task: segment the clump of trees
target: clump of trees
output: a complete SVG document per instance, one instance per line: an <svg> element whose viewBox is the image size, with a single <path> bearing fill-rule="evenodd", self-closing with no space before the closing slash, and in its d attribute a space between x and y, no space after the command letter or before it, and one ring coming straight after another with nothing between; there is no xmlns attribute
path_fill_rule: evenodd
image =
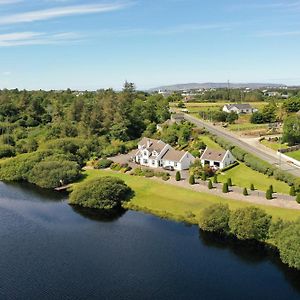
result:
<svg viewBox="0 0 300 300"><path fill-rule="evenodd" d="M36 91L0 90L0 158L9 157L15 157L1 163L0 170L0 179L9 181L22 180L30 181L42 187L55 186L58 181L66 183L77 178L78 166L82 167L88 160L113 156L122 153L126 153L136 147L137 139L143 135L156 130L156 124L165 122L170 116L168 101L160 95L150 95L146 93L137 91L132 83L126 82L121 92L116 92L110 89L93 92L79 92L68 90L59 92L55 91ZM46 169L51 171L47 177L53 176L53 180L48 180L49 184L44 180L37 178L38 171L47 173ZM179 140L184 142L188 135L184 128ZM55 167L56 172L51 170L51 166ZM46 158L51 156L51 160Z"/></svg>
<svg viewBox="0 0 300 300"><path fill-rule="evenodd" d="M257 124L272 123L276 121L276 115L277 107L275 103L273 102L271 102L265 106L262 111L254 112L251 116L251 120L250 118L251 123Z"/></svg>
<svg viewBox="0 0 300 300"><path fill-rule="evenodd" d="M300 254L299 250L300 244L300 219L294 222L288 222L281 219L272 220L272 217L263 210L255 207L245 207L231 212L227 204L218 203L220 204L214 204L204 209L201 214L199 220L199 226L202 230L225 235L245 241L256 241L263 242L267 241L272 243L278 250L281 260L290 267L300 269Z"/></svg>
<svg viewBox="0 0 300 300"><path fill-rule="evenodd" d="M86 181L75 186L72 191L69 198L69 203L73 205L78 205L83 207L99 209L104 210L109 210L114 209L121 208L123 202L128 201L130 196L132 194L132 190L127 186L123 180L113 177L108 176L106 177L98 178Z"/></svg>
<svg viewBox="0 0 300 300"><path fill-rule="evenodd" d="M283 134L282 138L283 142L289 143L287 144L290 146L294 146L292 145L300 144L300 116L294 115L295 116L290 116L285 119L283 127Z"/></svg>
<svg viewBox="0 0 300 300"><path fill-rule="evenodd" d="M230 124L234 123L239 117L237 113L233 112L228 113L220 110L221 111L200 111L199 114L203 119L210 120L216 122L226 122Z"/></svg>
<svg viewBox="0 0 300 300"><path fill-rule="evenodd" d="M199 221L199 225L202 230L212 232L220 233L224 234L229 232L229 224L230 212L229 207L227 204L223 204L219 203L221 204L215 204L208 207L204 209L200 217Z"/></svg>

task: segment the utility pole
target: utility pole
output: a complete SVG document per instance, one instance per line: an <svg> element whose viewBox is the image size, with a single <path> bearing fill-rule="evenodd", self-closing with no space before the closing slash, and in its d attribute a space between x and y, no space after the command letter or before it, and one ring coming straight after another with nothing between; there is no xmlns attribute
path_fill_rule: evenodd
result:
<svg viewBox="0 0 300 300"><path fill-rule="evenodd" d="M228 96L227 94L228 100L229 103L230 101L230 82L228 79L227 84L227 90Z"/></svg>

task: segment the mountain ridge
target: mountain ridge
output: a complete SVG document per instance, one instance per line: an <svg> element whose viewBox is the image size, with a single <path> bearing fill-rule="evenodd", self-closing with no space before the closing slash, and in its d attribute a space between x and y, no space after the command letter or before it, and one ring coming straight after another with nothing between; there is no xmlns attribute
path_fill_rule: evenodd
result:
<svg viewBox="0 0 300 300"><path fill-rule="evenodd" d="M221 83L215 82L207 82L205 83L186 83L180 84L166 85L153 88L150 89L150 91L160 91L158 90L169 91L187 90L194 89L201 89L222 88L227 88L229 83L225 82L219 82ZM268 83L231 83L230 82L229 87L234 89L243 88L249 88L253 89L264 88L275 88L286 87L288 86L284 84Z"/></svg>

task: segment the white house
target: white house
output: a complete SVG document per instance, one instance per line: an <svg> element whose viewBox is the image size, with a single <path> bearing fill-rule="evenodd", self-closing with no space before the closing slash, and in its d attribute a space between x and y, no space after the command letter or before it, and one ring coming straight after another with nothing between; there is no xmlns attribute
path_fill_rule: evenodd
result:
<svg viewBox="0 0 300 300"><path fill-rule="evenodd" d="M184 170L189 169L190 165L195 161L195 157L188 152L184 151L178 151L174 149L169 145L160 140L156 140L147 138L143 138L138 144L138 150L135 155L135 161L141 165L149 167L158 168L172 167L176 170Z"/></svg>
<svg viewBox="0 0 300 300"><path fill-rule="evenodd" d="M258 111L255 107L254 109L250 104L227 104L223 106L223 111L228 113L233 112L237 113L238 114L251 114Z"/></svg>
<svg viewBox="0 0 300 300"><path fill-rule="evenodd" d="M225 151L225 150L218 151L220 150L214 150L207 148L206 148L200 158L202 165L208 165L215 168L219 169L223 169L228 166L232 164L236 161L234 157L229 150Z"/></svg>

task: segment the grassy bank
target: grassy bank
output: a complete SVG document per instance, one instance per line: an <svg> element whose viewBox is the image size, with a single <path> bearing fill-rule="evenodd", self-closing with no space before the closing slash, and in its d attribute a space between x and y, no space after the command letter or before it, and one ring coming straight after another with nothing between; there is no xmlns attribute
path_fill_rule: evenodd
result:
<svg viewBox="0 0 300 300"><path fill-rule="evenodd" d="M286 155L299 161L300 161L300 150L296 151L290 152L285 153L285 155Z"/></svg>
<svg viewBox="0 0 300 300"><path fill-rule="evenodd" d="M266 191L270 185L273 185L274 191L285 194L289 194L290 187L285 182L279 181L271 177L269 177L263 174L253 170L245 165L244 163L239 163L241 164L227 171L222 175L217 176L220 182L227 182L227 179L231 177L233 184L242 188L247 187L245 188L250 188L252 182L257 190Z"/></svg>
<svg viewBox="0 0 300 300"><path fill-rule="evenodd" d="M225 199L221 197L207 193L202 193L170 185L166 183L140 177L131 176L129 175L106 170L89 170L85 172L86 178L83 180L104 176L112 176L121 178L135 191L135 195L129 204L129 208L149 212L153 214L175 220L186 220L193 223L196 223L202 210L212 204L220 202L229 204L231 210L252 205L248 203L240 201ZM260 205L254 205L261 208L262 208L274 217L280 217L286 220L294 220L300 217L300 211Z"/></svg>

